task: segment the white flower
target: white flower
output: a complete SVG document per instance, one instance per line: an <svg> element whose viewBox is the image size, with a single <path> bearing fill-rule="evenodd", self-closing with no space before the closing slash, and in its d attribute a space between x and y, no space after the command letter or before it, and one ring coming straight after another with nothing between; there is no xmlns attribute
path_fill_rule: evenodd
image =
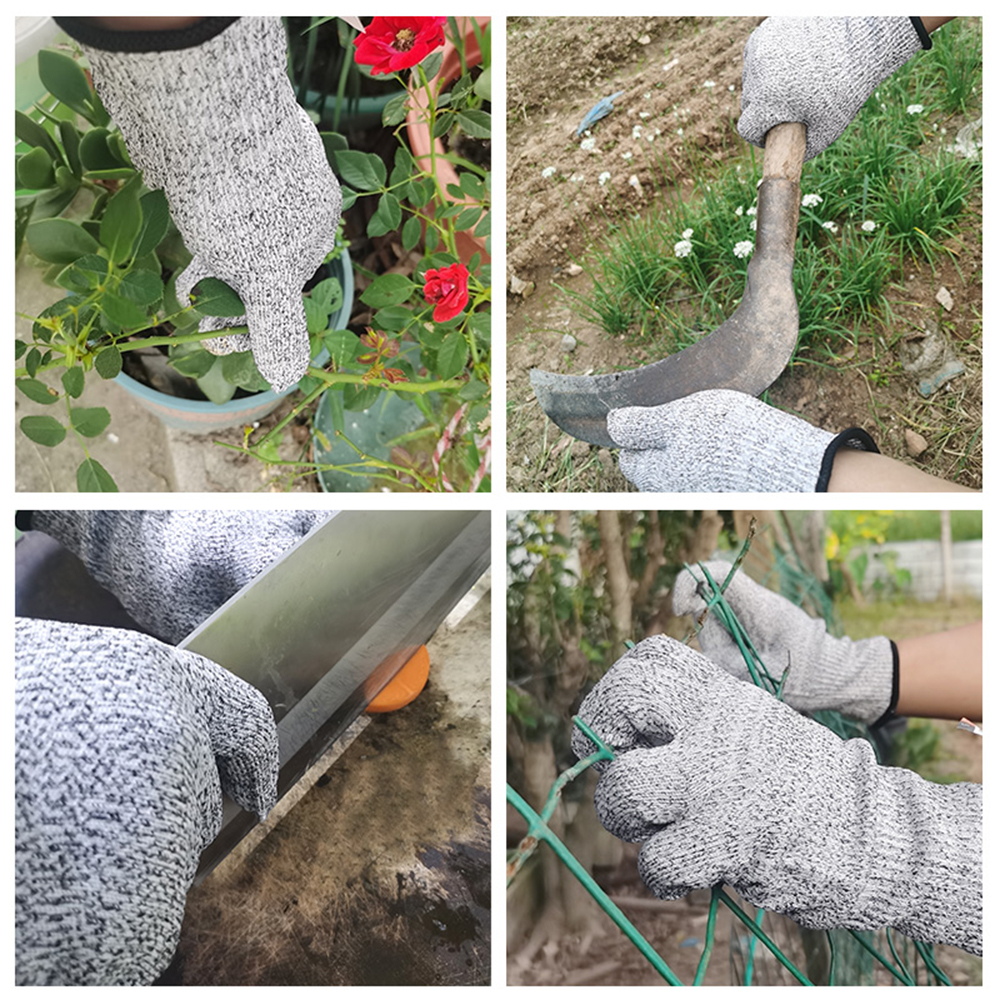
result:
<svg viewBox="0 0 1000 1000"><path fill-rule="evenodd" d="M570 176L569 180L576 183L581 182L585 179L585 175L575 173Z"/></svg>
<svg viewBox="0 0 1000 1000"><path fill-rule="evenodd" d="M813 193L803 195L801 206L807 208L815 207L822 203L823 199L819 194Z"/></svg>
<svg viewBox="0 0 1000 1000"><path fill-rule="evenodd" d="M643 94L644 99L650 99L651 97L651 92L647 92Z"/></svg>
<svg viewBox="0 0 1000 1000"><path fill-rule="evenodd" d="M679 136L683 136L684 132L683 127L677 129L677 133L675 133Z"/></svg>
<svg viewBox="0 0 1000 1000"><path fill-rule="evenodd" d="M836 234L838 232L838 228L836 224L832 221L829 221L822 223L822 228L829 230L832 234Z"/></svg>
<svg viewBox="0 0 1000 1000"><path fill-rule="evenodd" d="M651 133L646 136L648 142L652 143L655 140L656 134Z"/></svg>
<svg viewBox="0 0 1000 1000"><path fill-rule="evenodd" d="M632 135L633 139L637 139L641 137L642 131L642 127L639 123L633 126Z"/></svg>
<svg viewBox="0 0 1000 1000"><path fill-rule="evenodd" d="M674 257L681 258L688 256L691 252L693 248L692 243L687 239L685 239L674 244Z"/></svg>
<svg viewBox="0 0 1000 1000"><path fill-rule="evenodd" d="M744 209L742 205L735 210L736 217L742 217L744 213Z"/></svg>
<svg viewBox="0 0 1000 1000"><path fill-rule="evenodd" d="M610 172L604 171L599 175L598 179L598 183L603 186L610 180L611 176Z"/></svg>
<svg viewBox="0 0 1000 1000"><path fill-rule="evenodd" d="M621 154L622 158L627 161L631 159L633 155L631 151L626 151Z"/></svg>
<svg viewBox="0 0 1000 1000"><path fill-rule="evenodd" d="M682 239L689 240L693 235L693 228L686 228L682 233Z"/></svg>
<svg viewBox="0 0 1000 1000"><path fill-rule="evenodd" d="M907 107L906 111L908 115L921 114L924 110L924 106L920 104L912 104Z"/></svg>
<svg viewBox="0 0 1000 1000"><path fill-rule="evenodd" d="M757 227L757 221L754 217L750 222L750 226L753 231L756 231Z"/></svg>
<svg viewBox="0 0 1000 1000"><path fill-rule="evenodd" d="M864 220L861 226L862 230L866 232L873 232L877 227L877 223L872 220Z"/></svg>
<svg viewBox="0 0 1000 1000"><path fill-rule="evenodd" d="M556 166L550 166L543 169L542 173L542 177L546 179L553 176L556 172Z"/></svg>
<svg viewBox="0 0 1000 1000"><path fill-rule="evenodd" d="M639 117L643 119L647 119L651 117L651 113L647 111L639 111Z"/></svg>
<svg viewBox="0 0 1000 1000"><path fill-rule="evenodd" d="M591 137L585 139L580 142L580 149L586 151L594 150L596 145L596 137Z"/></svg>
<svg viewBox="0 0 1000 1000"><path fill-rule="evenodd" d="M703 87L711 89L715 87L715 82L711 80L704 81Z"/></svg>
<svg viewBox="0 0 1000 1000"><path fill-rule="evenodd" d="M738 242L733 249L734 255L738 258L744 258L749 256L754 250L754 245L752 241L747 240Z"/></svg>
<svg viewBox="0 0 1000 1000"><path fill-rule="evenodd" d="M730 92L734 92L735 90L735 85L731 84L730 86L729 84L728 91Z"/></svg>
<svg viewBox="0 0 1000 1000"><path fill-rule="evenodd" d="M754 204L747 209L747 216L755 216L757 213L757 208Z"/></svg>

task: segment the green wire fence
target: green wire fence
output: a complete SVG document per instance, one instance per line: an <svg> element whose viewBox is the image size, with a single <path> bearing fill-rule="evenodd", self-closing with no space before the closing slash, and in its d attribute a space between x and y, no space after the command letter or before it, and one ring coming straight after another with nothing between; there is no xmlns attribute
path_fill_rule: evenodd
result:
<svg viewBox="0 0 1000 1000"><path fill-rule="evenodd" d="M890 931L866 932L839 930L820 932L800 931L815 951L817 939L826 942L825 973L819 984L799 969L764 929L766 910L758 909L752 918L721 884L712 889L701 956L691 985L703 985L712 953L719 905L728 909L749 934L736 944L743 965L738 975L743 985L752 985L757 971L758 941L800 985L852 985L875 982L875 968L884 967L899 985L914 986L923 982L928 985L952 985L935 960L932 946ZM528 823L528 833L508 858L507 873L508 886L541 842L546 844L666 982L674 986L685 985L548 825L566 785L599 761L613 759L614 754L579 717L572 721L599 749L562 773L553 785L541 812L536 812L508 783L507 800ZM714 614L729 631L744 658L753 682L781 699L789 667L777 678L769 671L723 594L749 549L754 533L753 524L726 580L720 586L699 563L705 581L711 593L693 635L698 632L708 613ZM809 595L828 623L833 625L833 606L814 577L801 566L779 558L782 591ZM866 726L830 711L812 713L812 717L845 739L857 737L871 738Z"/></svg>

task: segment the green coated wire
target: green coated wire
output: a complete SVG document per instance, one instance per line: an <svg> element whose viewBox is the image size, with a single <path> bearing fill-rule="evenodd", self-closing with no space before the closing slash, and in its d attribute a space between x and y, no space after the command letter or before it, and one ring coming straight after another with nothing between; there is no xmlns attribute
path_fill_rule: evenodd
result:
<svg viewBox="0 0 1000 1000"><path fill-rule="evenodd" d="M856 931L852 929L848 929L848 933L867 951L874 957L893 975L904 985L914 985L909 976L901 975L893 966L892 962L884 956L860 934Z"/></svg>
<svg viewBox="0 0 1000 1000"><path fill-rule="evenodd" d="M702 985L714 943L716 918L719 900L720 890L717 886L713 887L706 928L705 944L692 983L693 987Z"/></svg>
<svg viewBox="0 0 1000 1000"><path fill-rule="evenodd" d="M951 986L952 984L949 978L937 964L932 952L930 946L922 942L914 940L914 945L917 952L923 960L928 972L934 976L938 981L939 985Z"/></svg>
<svg viewBox="0 0 1000 1000"><path fill-rule="evenodd" d="M887 927L884 931L890 952L898 968L905 977L907 981L907 985L916 985L906 970L905 964L899 957L892 939L891 929Z"/></svg>
<svg viewBox="0 0 1000 1000"><path fill-rule="evenodd" d="M830 953L830 965L827 985L831 986L835 985L836 949L834 939L830 931L826 930L826 936Z"/></svg>
<svg viewBox="0 0 1000 1000"><path fill-rule="evenodd" d="M719 896L721 902L729 908L734 914L761 942L796 979L803 985L810 986L814 985L783 953L780 949L761 928L757 927L754 921L749 918L738 905L722 891Z"/></svg>
<svg viewBox="0 0 1000 1000"><path fill-rule="evenodd" d="M744 972L744 980L743 985L748 986L752 985L753 974L754 970L754 959L757 940L756 935L751 935L747 950L747 963ZM755 926L761 929L765 910L762 908L758 908L755 917Z"/></svg>

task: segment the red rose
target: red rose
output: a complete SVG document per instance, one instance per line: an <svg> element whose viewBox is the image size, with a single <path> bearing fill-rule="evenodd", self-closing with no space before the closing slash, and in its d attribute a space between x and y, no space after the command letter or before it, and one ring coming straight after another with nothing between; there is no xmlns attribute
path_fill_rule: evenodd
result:
<svg viewBox="0 0 1000 1000"><path fill-rule="evenodd" d="M355 62L364 65L370 65L372 74L388 74L409 68L419 63L432 51L444 44L444 26L447 17L390 17L374 17L371 24L353 41L356 47Z"/></svg>
<svg viewBox="0 0 1000 1000"><path fill-rule="evenodd" d="M443 269L431 269L426 272L424 292L426 302L435 305L433 316L434 322L446 322L462 312L469 300L468 285L469 272L464 265L457 263Z"/></svg>

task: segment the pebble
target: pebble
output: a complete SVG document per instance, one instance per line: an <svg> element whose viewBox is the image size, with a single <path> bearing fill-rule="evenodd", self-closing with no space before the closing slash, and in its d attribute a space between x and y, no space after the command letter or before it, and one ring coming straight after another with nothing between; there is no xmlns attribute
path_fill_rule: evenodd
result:
<svg viewBox="0 0 1000 1000"><path fill-rule="evenodd" d="M928 442L923 436L909 428L905 428L904 434L907 453L913 458L917 458L927 450L928 446Z"/></svg>
<svg viewBox="0 0 1000 1000"><path fill-rule="evenodd" d="M575 350L577 343L576 338L570 334L564 334L561 340L561 347L564 352L569 353Z"/></svg>
<svg viewBox="0 0 1000 1000"><path fill-rule="evenodd" d="M566 272L569 276L574 277L583 273L583 267L575 262L570 264L566 268Z"/></svg>
<svg viewBox="0 0 1000 1000"><path fill-rule="evenodd" d="M953 298L949 291L945 286L941 286L938 291L935 297L936 301L942 305L945 310L950 312L953 308L954 302Z"/></svg>

